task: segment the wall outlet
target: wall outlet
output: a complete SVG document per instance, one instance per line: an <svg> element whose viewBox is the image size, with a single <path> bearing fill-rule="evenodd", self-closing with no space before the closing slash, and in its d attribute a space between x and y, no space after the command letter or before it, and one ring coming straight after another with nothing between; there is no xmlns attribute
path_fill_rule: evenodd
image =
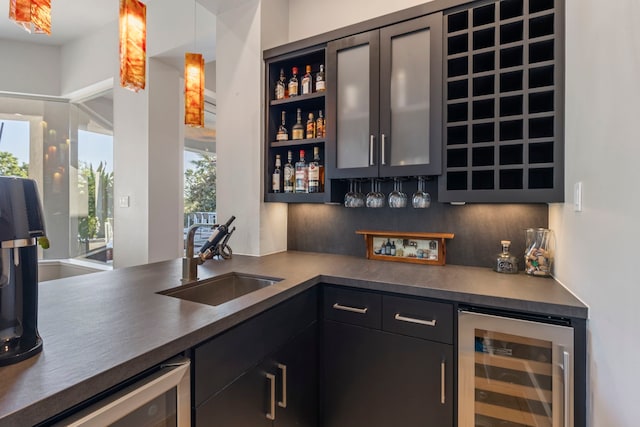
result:
<svg viewBox="0 0 640 427"><path fill-rule="evenodd" d="M582 182L576 182L574 185L574 195L573 199L574 203L574 211L577 212L581 212L582 210L582 199L583 187Z"/></svg>
<svg viewBox="0 0 640 427"><path fill-rule="evenodd" d="M130 206L130 198L127 194L126 196L120 196L119 199L119 207L122 208L129 208Z"/></svg>

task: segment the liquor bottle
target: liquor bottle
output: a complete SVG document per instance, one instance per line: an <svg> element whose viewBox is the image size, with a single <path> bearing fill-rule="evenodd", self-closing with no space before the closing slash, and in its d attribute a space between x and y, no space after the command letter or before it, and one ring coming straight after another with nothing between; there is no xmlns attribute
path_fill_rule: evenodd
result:
<svg viewBox="0 0 640 427"><path fill-rule="evenodd" d="M304 138L304 127L301 121L301 110L299 107L297 110L297 120L293 127L292 128L292 139L295 140L300 140Z"/></svg>
<svg viewBox="0 0 640 427"><path fill-rule="evenodd" d="M308 115L308 119L306 125L306 138L309 139L316 138L316 122L315 122L313 113L309 113Z"/></svg>
<svg viewBox="0 0 640 427"><path fill-rule="evenodd" d="M391 255L391 243L389 237L385 245L385 250L384 254L387 255Z"/></svg>
<svg viewBox="0 0 640 427"><path fill-rule="evenodd" d="M305 154L304 150L300 150L300 160L295 163L295 193L308 193L308 168L304 158Z"/></svg>
<svg viewBox="0 0 640 427"><path fill-rule="evenodd" d="M275 99L277 100L284 99L286 96L286 80L285 76L284 71L282 68L280 71L280 75L279 79L276 83L275 92Z"/></svg>
<svg viewBox="0 0 640 427"><path fill-rule="evenodd" d="M306 65L306 72L301 81L302 90L302 94L308 94L312 93L313 77L312 79L311 71L311 67L310 65Z"/></svg>
<svg viewBox="0 0 640 427"><path fill-rule="evenodd" d="M396 248L395 241L391 243L390 254L392 256L396 256Z"/></svg>
<svg viewBox="0 0 640 427"><path fill-rule="evenodd" d="M320 64L320 70L317 74L316 77L315 88L316 92L318 92L325 91L326 87L325 80L324 66Z"/></svg>
<svg viewBox="0 0 640 427"><path fill-rule="evenodd" d="M317 119L316 120L316 137L319 138L324 138L325 136L325 119L324 119L322 110L319 110L319 115Z"/></svg>
<svg viewBox="0 0 640 427"><path fill-rule="evenodd" d="M275 193L280 193L281 191L281 157L278 153L278 155L276 155L275 164L275 169L272 175L272 191Z"/></svg>
<svg viewBox="0 0 640 427"><path fill-rule="evenodd" d="M285 141L289 139L288 132L288 131L285 125L286 124L285 117L285 113L284 109L281 113L281 124L278 128L278 130L276 136L276 140L279 141Z"/></svg>
<svg viewBox="0 0 640 427"><path fill-rule="evenodd" d="M321 192L320 170L321 166L320 164L319 147L315 146L314 149L314 153L313 160L309 163L308 170L308 193L314 193Z"/></svg>
<svg viewBox="0 0 640 427"><path fill-rule="evenodd" d="M298 86L298 81L297 77L298 69L297 67L293 67L292 70L292 75L289 81L288 86L288 93L289 97L293 97L298 95L299 93Z"/></svg>
<svg viewBox="0 0 640 427"><path fill-rule="evenodd" d="M510 250L511 241L507 240L501 240L502 252L498 254L496 258L496 262L495 271L502 273L510 273L514 274L518 272L518 265L516 257L510 254L509 248Z"/></svg>
<svg viewBox="0 0 640 427"><path fill-rule="evenodd" d="M287 157L287 162L284 167L284 193L290 193L294 192L295 172L294 167L292 163L292 151L289 149Z"/></svg>

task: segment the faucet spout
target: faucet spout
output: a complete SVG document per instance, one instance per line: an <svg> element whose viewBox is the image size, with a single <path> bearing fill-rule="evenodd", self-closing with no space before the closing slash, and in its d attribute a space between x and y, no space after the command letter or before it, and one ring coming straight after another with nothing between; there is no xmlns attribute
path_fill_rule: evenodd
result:
<svg viewBox="0 0 640 427"><path fill-rule="evenodd" d="M202 224L198 223L190 226L187 232L186 243L186 254L183 259L182 278L182 282L189 282L197 280L197 266L204 262L200 256L194 256L195 249L194 248L195 233L198 228L205 227L211 227L213 224Z"/></svg>

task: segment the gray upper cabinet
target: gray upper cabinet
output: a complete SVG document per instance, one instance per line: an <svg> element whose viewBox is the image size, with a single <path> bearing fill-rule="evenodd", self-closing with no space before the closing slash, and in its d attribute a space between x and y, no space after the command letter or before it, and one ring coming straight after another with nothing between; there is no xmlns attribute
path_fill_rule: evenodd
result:
<svg viewBox="0 0 640 427"><path fill-rule="evenodd" d="M455 10L445 16L444 113L443 174L439 178L438 200L442 202L559 202L564 200L563 83L563 23L562 0L506 0L492 3L474 3L466 10Z"/></svg>
<svg viewBox="0 0 640 427"><path fill-rule="evenodd" d="M442 13L437 13L330 42L327 48L328 89L327 98L327 166L330 178L354 178L423 175L436 175L441 173L442 35Z"/></svg>

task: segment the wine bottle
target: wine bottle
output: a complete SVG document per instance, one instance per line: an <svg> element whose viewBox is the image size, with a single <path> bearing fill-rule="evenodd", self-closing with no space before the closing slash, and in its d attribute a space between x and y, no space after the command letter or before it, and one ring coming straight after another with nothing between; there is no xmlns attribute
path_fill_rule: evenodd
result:
<svg viewBox="0 0 640 427"><path fill-rule="evenodd" d="M294 192L295 172L294 167L292 163L292 151L289 149L287 157L288 160L284 167L284 193L290 193Z"/></svg>
<svg viewBox="0 0 640 427"><path fill-rule="evenodd" d="M293 97L298 95L299 93L299 88L298 81L297 77L298 69L297 67L292 67L292 75L289 81L288 86L288 93L289 97Z"/></svg>
<svg viewBox="0 0 640 427"><path fill-rule="evenodd" d="M284 71L285 70L281 69L279 79L276 83L275 92L275 99L277 100L284 99L286 96L286 80L285 76Z"/></svg>
<svg viewBox="0 0 640 427"><path fill-rule="evenodd" d="M223 239L228 232L231 224L236 218L235 216L231 216L229 220L225 224L219 225L216 227L208 239L199 250L199 256L204 260L206 255L205 254L209 249L213 251L221 240Z"/></svg>
<svg viewBox="0 0 640 427"><path fill-rule="evenodd" d="M280 171L281 165L281 159L280 154L276 155L275 163L275 167L274 171L272 175L272 191L275 193L280 193L281 191L281 169Z"/></svg>
<svg viewBox="0 0 640 427"><path fill-rule="evenodd" d="M316 120L316 137L319 138L324 138L325 136L325 121L323 115L323 111L319 109L319 115L317 119Z"/></svg>
<svg viewBox="0 0 640 427"><path fill-rule="evenodd" d="M308 193L316 193L321 191L320 186L320 166L319 147L315 146L314 149L314 154L313 161L309 162L308 171Z"/></svg>
<svg viewBox="0 0 640 427"><path fill-rule="evenodd" d="M302 82L302 94L308 94L312 93L312 89L313 79L311 73L311 67L310 65L306 65L306 72L302 79L301 84Z"/></svg>
<svg viewBox="0 0 640 427"><path fill-rule="evenodd" d="M308 139L312 139L316 137L316 122L315 122L313 113L309 113L308 115L308 119L306 125L306 138Z"/></svg>
<svg viewBox="0 0 640 427"><path fill-rule="evenodd" d="M279 141L285 141L289 139L288 135L288 131L285 125L285 113L284 109L281 113L281 124L278 128L278 130L276 136L276 140Z"/></svg>
<svg viewBox="0 0 640 427"><path fill-rule="evenodd" d="M320 92L325 91L326 87L325 80L324 66L320 64L320 70L317 74L316 77L315 88L316 92Z"/></svg>
<svg viewBox="0 0 640 427"><path fill-rule="evenodd" d="M297 118L296 122L292 128L292 139L295 140L300 140L304 138L304 127L301 120L301 110L299 107L297 110Z"/></svg>
<svg viewBox="0 0 640 427"><path fill-rule="evenodd" d="M300 150L300 160L295 163L295 193L308 193L308 167L305 161L305 154L304 150Z"/></svg>

